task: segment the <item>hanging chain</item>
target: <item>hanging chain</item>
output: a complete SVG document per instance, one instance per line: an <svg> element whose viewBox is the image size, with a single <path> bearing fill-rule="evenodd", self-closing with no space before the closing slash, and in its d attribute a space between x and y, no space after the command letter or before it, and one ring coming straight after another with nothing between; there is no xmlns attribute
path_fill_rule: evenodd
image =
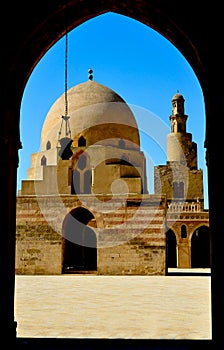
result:
<svg viewBox="0 0 224 350"><path fill-rule="evenodd" d="M66 27L65 44L65 116L69 115L68 114L68 102L67 89L68 81L67 83L68 77L67 78L68 74L68 34L67 29Z"/></svg>
<svg viewBox="0 0 224 350"><path fill-rule="evenodd" d="M65 89L64 93L65 99L65 113L62 117L61 125L60 128L58 136L61 137L63 124L65 123L65 137L70 136L71 138L71 132L69 124L69 119L70 117L68 115L68 96L67 92L68 88L68 34L67 29L66 27L65 42L65 71L64 69L65 74L64 79L65 77L64 89Z"/></svg>

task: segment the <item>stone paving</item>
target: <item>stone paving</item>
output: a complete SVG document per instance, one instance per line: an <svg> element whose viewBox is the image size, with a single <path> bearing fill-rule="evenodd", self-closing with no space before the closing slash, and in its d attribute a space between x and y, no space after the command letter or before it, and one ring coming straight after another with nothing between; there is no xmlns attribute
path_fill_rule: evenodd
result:
<svg viewBox="0 0 224 350"><path fill-rule="evenodd" d="M205 274L200 276L108 276L86 275L37 276L17 275L15 287L15 319L18 323L17 330L17 337L40 338L106 338L139 339L211 339L211 299L210 276Z"/></svg>

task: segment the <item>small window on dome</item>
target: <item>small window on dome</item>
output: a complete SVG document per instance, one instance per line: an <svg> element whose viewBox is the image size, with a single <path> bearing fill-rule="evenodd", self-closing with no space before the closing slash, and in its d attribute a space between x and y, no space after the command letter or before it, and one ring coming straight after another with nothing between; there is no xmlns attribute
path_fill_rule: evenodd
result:
<svg viewBox="0 0 224 350"><path fill-rule="evenodd" d="M82 135L78 140L78 147L85 147L86 145L86 140Z"/></svg>
<svg viewBox="0 0 224 350"><path fill-rule="evenodd" d="M124 149L125 147L125 141L122 139L120 139L119 142L119 148L120 148Z"/></svg>
<svg viewBox="0 0 224 350"><path fill-rule="evenodd" d="M46 145L46 150L52 149L51 148L51 142L49 140Z"/></svg>

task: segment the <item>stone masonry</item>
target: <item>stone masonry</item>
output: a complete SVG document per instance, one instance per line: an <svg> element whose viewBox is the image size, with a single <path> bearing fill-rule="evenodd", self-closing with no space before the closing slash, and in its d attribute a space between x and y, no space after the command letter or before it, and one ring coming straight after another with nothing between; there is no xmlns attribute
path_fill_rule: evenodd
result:
<svg viewBox="0 0 224 350"><path fill-rule="evenodd" d="M17 221L16 274L61 274L63 270L63 244L62 229L64 218L75 208L80 207L91 208L91 212L94 218L90 223L97 237L97 269L94 273L108 275L166 275L166 243L165 228L166 198L154 195L128 196L128 198L120 196L114 197L112 201L106 201L105 195L96 197L91 195L75 196L60 195L62 196L17 196Z"/></svg>

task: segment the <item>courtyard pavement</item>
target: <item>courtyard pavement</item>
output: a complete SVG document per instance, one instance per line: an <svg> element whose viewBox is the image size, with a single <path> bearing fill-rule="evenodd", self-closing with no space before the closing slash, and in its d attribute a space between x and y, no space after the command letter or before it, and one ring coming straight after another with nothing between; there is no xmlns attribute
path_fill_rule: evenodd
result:
<svg viewBox="0 0 224 350"><path fill-rule="evenodd" d="M210 275L204 270L196 274L173 276L108 276L86 275L36 276L17 275L15 286L15 319L17 323L17 337L32 338L93 338L146 339L211 339L211 296Z"/></svg>

